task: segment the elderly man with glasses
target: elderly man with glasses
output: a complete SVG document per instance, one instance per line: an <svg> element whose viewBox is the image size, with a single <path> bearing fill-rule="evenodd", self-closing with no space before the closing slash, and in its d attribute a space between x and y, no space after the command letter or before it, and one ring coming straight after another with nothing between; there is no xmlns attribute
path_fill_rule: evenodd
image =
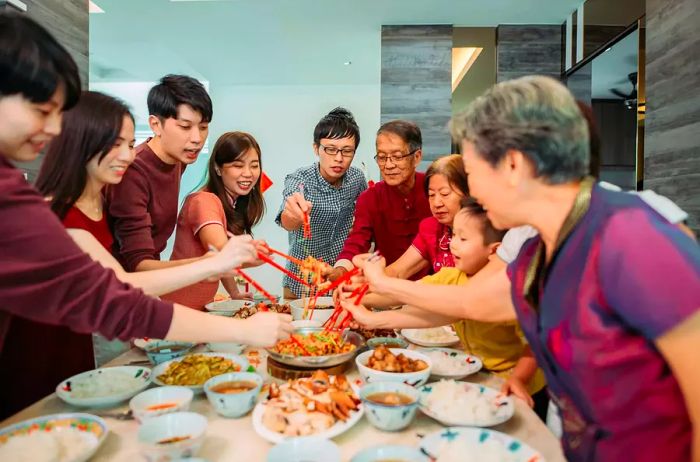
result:
<svg viewBox="0 0 700 462"><path fill-rule="evenodd" d="M411 244L417 233L420 221L430 215L429 203L423 191L424 174L416 171L422 157L422 137L419 127L410 121L396 120L382 124L377 134L375 159L381 171L382 180L359 196L356 206L353 227L336 262L331 279L335 279L352 268L352 258L369 250L372 242L380 253L385 257L388 265L399 258ZM423 272L412 276L418 278L425 276Z"/></svg>

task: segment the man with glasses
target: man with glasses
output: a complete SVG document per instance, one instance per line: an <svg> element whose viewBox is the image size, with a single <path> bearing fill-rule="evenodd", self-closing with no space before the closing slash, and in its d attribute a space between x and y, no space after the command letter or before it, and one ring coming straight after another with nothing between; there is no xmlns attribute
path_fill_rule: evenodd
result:
<svg viewBox="0 0 700 462"><path fill-rule="evenodd" d="M367 182L360 169L350 166L360 141L359 128L350 112L342 108L336 108L321 119L315 127L313 149L319 161L309 166L303 167L286 176L283 193L284 199L275 222L289 232L289 252L291 256L301 259L311 256L330 264L334 263L349 233L358 196L367 188ZM304 296L304 286L286 276L283 281L285 299L293 299ZM308 213L311 238L304 238L304 215ZM286 267L296 273L298 269L288 262Z"/></svg>
<svg viewBox="0 0 700 462"><path fill-rule="evenodd" d="M352 268L352 257L367 252L374 241L376 251L377 249L386 259L388 265L399 258L411 244L417 233L420 221L431 215L428 200L423 191L425 174L415 171L422 158L422 137L419 127L411 121L395 120L382 125L377 133L375 158L384 179L358 197L353 227L340 253L330 278L335 279ZM425 276L426 270L413 275L413 279Z"/></svg>

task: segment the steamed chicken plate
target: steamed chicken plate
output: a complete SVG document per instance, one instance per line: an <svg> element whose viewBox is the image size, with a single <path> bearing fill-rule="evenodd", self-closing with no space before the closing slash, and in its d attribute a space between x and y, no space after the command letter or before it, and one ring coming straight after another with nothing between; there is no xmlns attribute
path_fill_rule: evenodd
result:
<svg viewBox="0 0 700 462"><path fill-rule="evenodd" d="M269 398L265 405L262 421L264 426L270 430L288 436L304 436L316 434L326 430L339 421L346 421L352 413L359 409L360 401L344 375L329 376L326 372L318 370L311 377L293 380L281 385L271 384L269 392Z"/></svg>
<svg viewBox="0 0 700 462"><path fill-rule="evenodd" d="M407 357L402 353L395 355L387 348L383 344L374 349L367 363L367 367L380 371L386 372L405 373L417 372L427 368L428 364L421 360L415 360Z"/></svg>

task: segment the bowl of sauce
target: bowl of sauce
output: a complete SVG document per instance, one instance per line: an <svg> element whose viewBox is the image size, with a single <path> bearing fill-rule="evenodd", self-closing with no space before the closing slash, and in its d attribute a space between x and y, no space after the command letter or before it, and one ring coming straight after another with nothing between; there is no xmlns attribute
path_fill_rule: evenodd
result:
<svg viewBox="0 0 700 462"><path fill-rule="evenodd" d="M236 418L244 416L255 406L263 384L263 380L261 376L255 373L247 372L234 372L216 376L208 380L204 385L204 391L210 403L217 413L225 417Z"/></svg>
<svg viewBox="0 0 700 462"><path fill-rule="evenodd" d="M132 398L129 404L131 410L136 420L142 423L147 419L170 413L177 412L187 411L191 403L193 396L193 392L189 388L181 386L164 386L147 390L140 393Z"/></svg>
<svg viewBox="0 0 700 462"><path fill-rule="evenodd" d="M360 398L366 408L365 414L372 425L383 431L396 431L401 430L409 426L415 417L416 411L418 407L420 394L418 390L411 386L400 382L374 382L366 385L360 390Z"/></svg>

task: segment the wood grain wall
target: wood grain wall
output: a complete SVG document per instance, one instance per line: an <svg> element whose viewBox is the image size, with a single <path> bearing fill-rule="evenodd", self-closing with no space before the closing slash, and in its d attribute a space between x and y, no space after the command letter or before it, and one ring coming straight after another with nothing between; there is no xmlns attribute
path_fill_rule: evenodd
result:
<svg viewBox="0 0 700 462"><path fill-rule="evenodd" d="M532 74L545 75L561 79L562 69L562 27L557 25L502 25L497 27L497 81L499 82Z"/></svg>
<svg viewBox="0 0 700 462"><path fill-rule="evenodd" d="M26 14L50 31L54 36L70 53L78 65L81 79L84 89L88 86L89 24L88 2L84 0L22 0L27 6ZM26 173L29 181L33 182L38 172L43 155L33 162L24 164L18 164ZM5 6L4 11L18 11L14 7Z"/></svg>
<svg viewBox="0 0 700 462"><path fill-rule="evenodd" d="M422 131L424 160L428 161L450 153L451 149L451 140L447 127L452 114L451 97L451 73L452 25L419 25L417 26L382 26L381 45L381 123L396 119L410 120L418 124Z"/></svg>
<svg viewBox="0 0 700 462"><path fill-rule="evenodd" d="M700 233L700 35L697 28L700 23L700 0L647 0L646 55L646 91L645 152L644 186L669 197L690 214L689 225L696 233Z"/></svg>

